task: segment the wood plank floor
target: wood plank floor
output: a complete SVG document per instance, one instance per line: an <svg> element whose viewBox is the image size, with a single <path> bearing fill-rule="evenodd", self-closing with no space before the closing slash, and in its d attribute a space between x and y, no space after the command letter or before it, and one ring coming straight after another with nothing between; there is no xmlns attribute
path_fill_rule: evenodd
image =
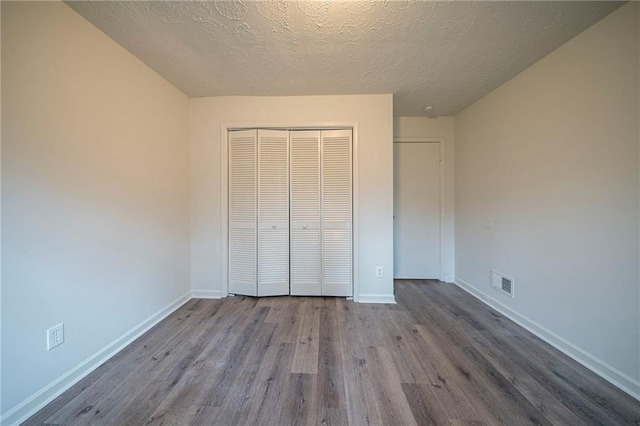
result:
<svg viewBox="0 0 640 426"><path fill-rule="evenodd" d="M366 305L335 298L276 297L264 298L233 297L223 300L192 300L28 420L25 424L104 425L215 425L263 424L268 425L343 425L480 424L536 425L640 424L640 403L456 287L431 281L396 280L397 305Z"/></svg>

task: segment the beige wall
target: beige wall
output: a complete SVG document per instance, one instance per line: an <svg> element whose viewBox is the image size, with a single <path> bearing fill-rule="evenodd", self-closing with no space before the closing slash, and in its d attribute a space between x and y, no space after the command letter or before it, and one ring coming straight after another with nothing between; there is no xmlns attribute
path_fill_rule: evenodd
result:
<svg viewBox="0 0 640 426"><path fill-rule="evenodd" d="M222 297L228 292L223 266L226 232L223 214L226 210L224 195L225 183L224 171L226 162L221 144L227 142L220 133L224 123L240 127L257 125L291 127L322 126L349 123L357 125L356 141L358 154L354 157L359 209L355 219L359 230L356 240L359 268L355 273L359 286L356 296L368 301L393 301L393 250L392 147L393 131L391 95L360 95L356 96L246 97L225 97L190 99L191 138L192 236L192 287L196 296ZM383 278L375 278L375 267L384 266L385 274Z"/></svg>
<svg viewBox="0 0 640 426"><path fill-rule="evenodd" d="M631 3L621 8L455 117L456 274L458 283L512 316L570 354L632 392L640 396L638 233L639 229L638 94L638 4ZM515 300L490 289L488 276L491 268L515 277ZM495 226L486 226L490 217Z"/></svg>
<svg viewBox="0 0 640 426"><path fill-rule="evenodd" d="M58 390L81 372L83 362L117 349L119 339L189 293L188 98L61 2L2 2L2 277L2 406L6 423L11 423L49 397L48 384ZM65 323L65 344L46 352L45 331L59 322ZM16 412L17 404L26 404Z"/></svg>
<svg viewBox="0 0 640 426"><path fill-rule="evenodd" d="M445 147L444 151L445 165L445 201L443 219L444 232L443 251L443 279L447 282L453 282L454 276L454 202L454 117L440 117L433 119L426 117L395 117L394 122L394 139L432 138L443 140Z"/></svg>

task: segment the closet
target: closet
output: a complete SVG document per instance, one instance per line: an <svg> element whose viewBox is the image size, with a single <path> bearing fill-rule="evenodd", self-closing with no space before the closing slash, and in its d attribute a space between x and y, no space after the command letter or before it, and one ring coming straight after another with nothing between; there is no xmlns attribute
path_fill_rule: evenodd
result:
<svg viewBox="0 0 640 426"><path fill-rule="evenodd" d="M228 213L229 221L229 293L257 296L288 295L352 296L352 130L280 130L252 129L228 131L229 193Z"/></svg>

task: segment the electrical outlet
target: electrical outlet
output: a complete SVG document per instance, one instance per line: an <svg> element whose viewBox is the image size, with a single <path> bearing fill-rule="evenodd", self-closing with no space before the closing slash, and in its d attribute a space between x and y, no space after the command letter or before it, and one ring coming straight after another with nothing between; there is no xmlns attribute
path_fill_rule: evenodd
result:
<svg viewBox="0 0 640 426"><path fill-rule="evenodd" d="M383 266L376 266L376 277L378 278L382 278L384 274L383 273Z"/></svg>
<svg viewBox="0 0 640 426"><path fill-rule="evenodd" d="M64 342L64 325L65 324L61 323L47 330L47 351L48 351L60 345Z"/></svg>

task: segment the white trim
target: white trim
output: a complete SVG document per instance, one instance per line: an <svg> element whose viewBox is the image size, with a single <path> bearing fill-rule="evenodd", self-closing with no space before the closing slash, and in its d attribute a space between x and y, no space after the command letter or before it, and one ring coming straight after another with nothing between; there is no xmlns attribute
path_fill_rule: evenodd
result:
<svg viewBox="0 0 640 426"><path fill-rule="evenodd" d="M442 281L448 284L450 284L454 283L454 279L456 279L452 276L448 275L447 277L446 275Z"/></svg>
<svg viewBox="0 0 640 426"><path fill-rule="evenodd" d="M221 221L220 226L222 237L220 240L221 266L220 287L219 291L222 297L226 297L229 295L228 254L229 227L228 226L228 194L229 190L228 185L228 160L229 128L234 126L227 126L223 123L221 126L220 147L221 151L220 162L220 168L221 172L220 179L221 184L220 199Z"/></svg>
<svg viewBox="0 0 640 426"><path fill-rule="evenodd" d="M522 315L484 293L458 277L456 277L454 283L459 287L505 316L527 330L606 380L638 400L640 400L640 382L575 345L527 317Z"/></svg>
<svg viewBox="0 0 640 426"><path fill-rule="evenodd" d="M440 229L440 271L438 279L444 282L450 282L454 278L447 274L446 267L445 235L446 203L446 178L446 152L445 148L446 144L444 138L421 137L423 138L394 138L393 143L439 143L440 159L439 167L440 199L440 221L439 225Z"/></svg>
<svg viewBox="0 0 640 426"><path fill-rule="evenodd" d="M146 319L103 348L21 402L4 414L0 420L0 424L7 425L19 424L26 420L72 386L78 382L115 355L158 323L167 317L185 303L191 299L191 291L183 295Z"/></svg>
<svg viewBox="0 0 640 426"><path fill-rule="evenodd" d="M384 304L396 304L395 296L392 294L361 294L358 303Z"/></svg>
<svg viewBox="0 0 640 426"><path fill-rule="evenodd" d="M353 284L353 300L356 302L360 301L359 266L359 161L358 122L301 122L297 123L285 122L222 122L220 132L220 145L221 195L220 199L221 213L221 219L220 226L222 237L220 241L221 265L220 288L220 297L227 297L229 293L228 286L228 167L228 130L249 129L284 129L297 130L352 129L352 168L353 180L352 184L353 210L352 230L353 238Z"/></svg>
<svg viewBox="0 0 640 426"><path fill-rule="evenodd" d="M359 232L359 148L358 123L349 123L352 130L352 219L352 231L353 239L352 243L353 271L353 302L361 302L360 288L359 257L359 243L360 239Z"/></svg>
<svg viewBox="0 0 640 426"><path fill-rule="evenodd" d="M226 296L223 296L221 291L217 290L192 290L191 293L191 298L202 299L221 299Z"/></svg>

